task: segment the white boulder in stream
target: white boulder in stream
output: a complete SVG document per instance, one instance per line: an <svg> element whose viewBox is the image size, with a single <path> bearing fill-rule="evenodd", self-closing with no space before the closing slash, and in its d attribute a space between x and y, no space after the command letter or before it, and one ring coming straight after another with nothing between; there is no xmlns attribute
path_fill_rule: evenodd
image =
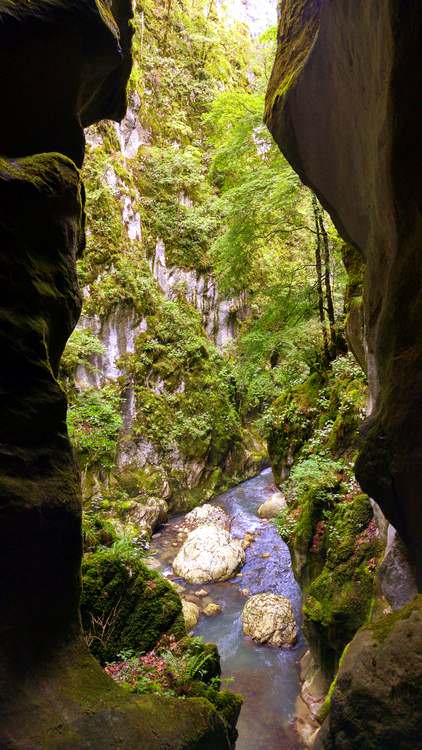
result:
<svg viewBox="0 0 422 750"><path fill-rule="evenodd" d="M280 492L274 492L270 499L260 505L257 512L259 517L267 519L271 519L277 517L284 508L286 508L286 501L284 495Z"/></svg>
<svg viewBox="0 0 422 750"><path fill-rule="evenodd" d="M223 528L228 528L230 524L230 519L227 513L221 508L207 503L203 505L196 507L185 516L181 527L184 532L189 532L203 525L212 525L219 526Z"/></svg>
<svg viewBox="0 0 422 750"><path fill-rule="evenodd" d="M270 593L262 593L251 597L246 604L243 611L243 633L258 642L281 647L282 646L288 647L294 645L297 639L297 631L294 613L290 601L286 597Z"/></svg>
<svg viewBox="0 0 422 750"><path fill-rule="evenodd" d="M223 581L231 578L239 566L245 562L245 554L241 542L230 535L228 531L220 526L209 524L200 526L189 534L173 563L173 569L176 574L190 583L195 584L217 581Z"/></svg>

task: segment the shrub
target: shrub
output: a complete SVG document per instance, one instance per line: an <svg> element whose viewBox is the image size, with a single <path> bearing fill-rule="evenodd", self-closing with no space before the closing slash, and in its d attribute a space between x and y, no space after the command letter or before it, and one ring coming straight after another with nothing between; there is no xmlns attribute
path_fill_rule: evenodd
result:
<svg viewBox="0 0 422 750"><path fill-rule="evenodd" d="M84 467L97 465L109 470L114 466L117 441L123 423L120 413L120 398L115 388L110 385L104 387L100 390L88 389L80 392L68 412L68 427L70 437Z"/></svg>

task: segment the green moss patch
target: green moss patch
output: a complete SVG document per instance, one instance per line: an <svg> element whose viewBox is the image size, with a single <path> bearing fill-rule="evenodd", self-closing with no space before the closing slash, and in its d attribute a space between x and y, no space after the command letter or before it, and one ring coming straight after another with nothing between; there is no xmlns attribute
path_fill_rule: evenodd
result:
<svg viewBox="0 0 422 750"><path fill-rule="evenodd" d="M85 554L82 566L82 578L83 584L81 604L82 621L87 641L92 652L102 663L116 659L118 654L126 650L142 653L152 649L163 634L173 634L178 637L185 635L185 630L180 599L168 582L157 574L149 570L134 556L123 559L111 549Z"/></svg>

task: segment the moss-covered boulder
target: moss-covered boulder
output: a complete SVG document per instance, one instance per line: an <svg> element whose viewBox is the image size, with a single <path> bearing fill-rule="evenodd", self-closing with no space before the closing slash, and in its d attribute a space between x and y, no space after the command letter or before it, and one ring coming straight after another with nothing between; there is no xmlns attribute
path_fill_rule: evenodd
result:
<svg viewBox="0 0 422 750"><path fill-rule="evenodd" d="M16 680L13 692L15 700L1 715L1 747L10 750L29 748L37 750L99 750L114 748L157 750L232 750L233 746L229 739L227 724L207 696L196 696L183 699L152 694L132 695L117 685L88 653L83 643L76 641L52 652L55 659L41 659L35 671L25 672L20 680ZM25 703L26 709L24 713L18 710L16 698Z"/></svg>
<svg viewBox="0 0 422 750"><path fill-rule="evenodd" d="M204 698L212 704L225 724L230 741L235 745L238 735L236 727L243 701L242 696L238 694L227 691L220 691L212 686L207 686L202 683L196 683L192 691L193 695Z"/></svg>
<svg viewBox="0 0 422 750"><path fill-rule="evenodd" d="M82 620L86 638L89 644L91 652L103 663L115 660L120 653L127 651L140 653L150 651L164 634L171 634L181 638L185 633L185 629L180 598L170 584L159 575L147 569L145 565L134 556L121 556L111 548L85 554L82 567L83 585L81 604Z"/></svg>
<svg viewBox="0 0 422 750"><path fill-rule="evenodd" d="M422 596L418 596L404 608L359 631L345 653L331 697L331 711L316 741L315 750L355 750L358 746L362 750L414 750L421 747L422 729Z"/></svg>

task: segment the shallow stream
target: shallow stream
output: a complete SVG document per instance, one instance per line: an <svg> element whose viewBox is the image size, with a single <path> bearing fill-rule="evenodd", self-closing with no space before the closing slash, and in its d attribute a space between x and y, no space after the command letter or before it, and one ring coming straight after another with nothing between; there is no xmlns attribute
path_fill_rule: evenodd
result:
<svg viewBox="0 0 422 750"><path fill-rule="evenodd" d="M259 519L257 512L259 505L270 498L275 489L271 470L265 470L262 474L215 498L212 503L223 508L232 519L231 534L242 539L247 532L255 533L256 539L246 551L246 562L239 575L226 582L202 585L189 585L182 579L173 576L171 564L180 546L178 535L181 516L171 519L154 538L154 546L164 574L184 587L186 596L205 588L211 598L203 600L219 603L223 612L215 617L206 617L202 615L194 633L203 637L207 641L217 643L220 652L223 677L235 678L229 687L245 697L238 725L239 737L235 750L298 750L301 746L296 737L293 725L295 704L299 691L299 660L306 648L300 631L297 645L292 649L280 649L257 644L242 634L241 613L249 595L264 592L281 594L290 598L298 623L300 622L301 594L293 575L289 551L271 522Z"/></svg>

